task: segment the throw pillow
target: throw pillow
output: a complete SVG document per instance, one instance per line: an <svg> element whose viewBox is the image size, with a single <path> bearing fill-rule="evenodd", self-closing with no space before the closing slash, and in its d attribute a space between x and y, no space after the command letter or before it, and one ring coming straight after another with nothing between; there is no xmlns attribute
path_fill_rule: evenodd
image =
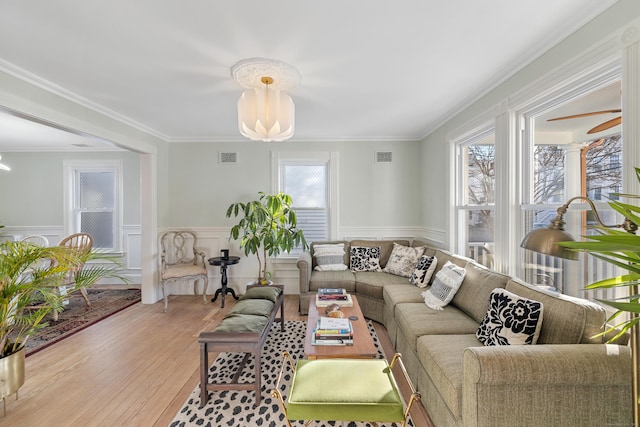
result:
<svg viewBox="0 0 640 427"><path fill-rule="evenodd" d="M488 310L476 333L478 340L487 346L500 345L532 345L537 343L543 318L543 304L537 301L524 298L503 289L495 288L490 295Z"/></svg>
<svg viewBox="0 0 640 427"><path fill-rule="evenodd" d="M392 252L383 271L389 273L405 277L410 277L414 271L416 264L424 252L425 248L424 246L418 247L409 247L398 244L394 242Z"/></svg>
<svg viewBox="0 0 640 427"><path fill-rule="evenodd" d="M269 286L261 286L257 287L248 288L245 293L241 296L240 296L239 300L260 299L266 299L271 301L275 303L283 291L281 288Z"/></svg>
<svg viewBox="0 0 640 427"><path fill-rule="evenodd" d="M415 285L421 288L427 287L429 283L437 265L437 259L435 256L431 256L423 255L419 259L411 276L410 277L410 283Z"/></svg>
<svg viewBox="0 0 640 427"><path fill-rule="evenodd" d="M374 247L352 246L350 252L350 268L352 272L367 271L379 272L382 271L380 265L380 254L381 252L380 247Z"/></svg>
<svg viewBox="0 0 640 427"><path fill-rule="evenodd" d="M465 269L456 265L448 260L436 275L433 283L430 289L422 293L427 306L435 310L441 310L453 299L463 280L466 273Z"/></svg>
<svg viewBox="0 0 640 427"><path fill-rule="evenodd" d="M340 243L338 244L324 244L314 245L314 252L313 254L315 262L314 270L319 271L336 271L345 270L348 268L344 263L344 243Z"/></svg>

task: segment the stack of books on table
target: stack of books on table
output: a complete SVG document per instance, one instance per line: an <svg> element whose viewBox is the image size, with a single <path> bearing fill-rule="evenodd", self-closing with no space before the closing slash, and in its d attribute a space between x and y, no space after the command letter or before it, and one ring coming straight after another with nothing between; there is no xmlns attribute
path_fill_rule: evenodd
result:
<svg viewBox="0 0 640 427"><path fill-rule="evenodd" d="M334 288L320 288L316 295L316 307L325 307L332 304L337 304L344 307L353 307L353 301L351 297L344 288L332 289Z"/></svg>
<svg viewBox="0 0 640 427"><path fill-rule="evenodd" d="M353 331L351 323L347 318L338 318L320 317L317 325L313 332L312 345L353 345Z"/></svg>

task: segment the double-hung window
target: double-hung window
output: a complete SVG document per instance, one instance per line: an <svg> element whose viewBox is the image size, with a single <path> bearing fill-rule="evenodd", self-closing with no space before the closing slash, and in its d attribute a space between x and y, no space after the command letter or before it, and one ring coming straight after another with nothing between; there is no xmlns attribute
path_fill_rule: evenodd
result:
<svg viewBox="0 0 640 427"><path fill-rule="evenodd" d="M495 201L495 136L494 127L490 126L479 131L455 141L456 147L456 166L458 179L456 193L456 224L454 228L456 234L455 239L456 252L463 254L493 268Z"/></svg>
<svg viewBox="0 0 640 427"><path fill-rule="evenodd" d="M122 170L120 161L70 161L65 163L65 196L66 202L65 219L67 233L88 233L93 237L94 247L111 252L118 252L120 248L119 230L121 225L122 205L121 200Z"/></svg>
<svg viewBox="0 0 640 427"><path fill-rule="evenodd" d="M274 153L275 170L277 170L277 175L275 179L277 190L292 196L292 204L297 216L297 227L302 230L308 243L316 241L323 241L331 239L334 235L332 230L335 214L335 204L332 200L332 187L335 185L332 178L332 164L335 160L335 153Z"/></svg>

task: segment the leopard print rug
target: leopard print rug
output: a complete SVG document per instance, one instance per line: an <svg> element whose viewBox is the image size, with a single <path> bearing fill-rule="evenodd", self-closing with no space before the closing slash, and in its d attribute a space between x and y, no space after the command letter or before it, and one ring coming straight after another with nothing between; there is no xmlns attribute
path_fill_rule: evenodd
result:
<svg viewBox="0 0 640 427"><path fill-rule="evenodd" d="M170 424L170 427L195 426L214 427L248 427L252 426L269 427L286 427L286 420L277 400L270 396L270 391L275 385L282 361L282 351L288 351L295 360L303 357L306 321L285 321L285 331L281 333L279 324L274 324L266 340L262 355L262 398L260 406L254 407L254 391L238 391L232 390L211 392L210 399L204 407L200 408L199 384L195 389ZM244 355L240 353L221 353L210 367L209 376L219 382L230 381ZM370 423L362 422L314 421L309 426L318 427L372 427ZM250 356L239 381L244 382L252 381L254 376L253 356ZM372 324L369 321L369 328L377 348L379 358L384 358L383 352ZM286 401L288 387L291 379L291 375L283 375L281 390ZM378 427L399 427L398 423L378 423ZM305 426L304 421L292 421L292 426ZM414 427L410 419L407 426Z"/></svg>

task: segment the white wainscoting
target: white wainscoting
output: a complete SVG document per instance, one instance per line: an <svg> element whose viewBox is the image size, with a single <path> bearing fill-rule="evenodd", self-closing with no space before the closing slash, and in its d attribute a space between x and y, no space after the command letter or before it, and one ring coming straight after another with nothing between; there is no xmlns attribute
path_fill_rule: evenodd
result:
<svg viewBox="0 0 640 427"><path fill-rule="evenodd" d="M240 262L227 268L228 286L238 294L245 293L247 283L255 279L258 274L258 264L256 256L252 254L246 257L240 248L237 241L229 241L229 228L223 227L188 227L188 229L194 231L198 237L198 247L206 252L208 257L219 256L221 249L229 249L231 256L241 256ZM427 241L435 246L444 247L444 233L417 227L394 227L382 228L346 227L339 230L339 237L335 240L351 240L356 239L379 240L391 240L402 239L411 241L416 238ZM282 256L275 259L269 259L269 270L272 274L272 279L275 283L284 285L286 294L299 294L299 273L296 265L297 257ZM208 266L209 276L209 287L208 294L212 295L220 286L220 274L219 267ZM193 283L175 283L170 290L170 294L193 294ZM177 228L173 227L159 230L158 239L165 231ZM199 284L197 292L202 292L202 288Z"/></svg>

